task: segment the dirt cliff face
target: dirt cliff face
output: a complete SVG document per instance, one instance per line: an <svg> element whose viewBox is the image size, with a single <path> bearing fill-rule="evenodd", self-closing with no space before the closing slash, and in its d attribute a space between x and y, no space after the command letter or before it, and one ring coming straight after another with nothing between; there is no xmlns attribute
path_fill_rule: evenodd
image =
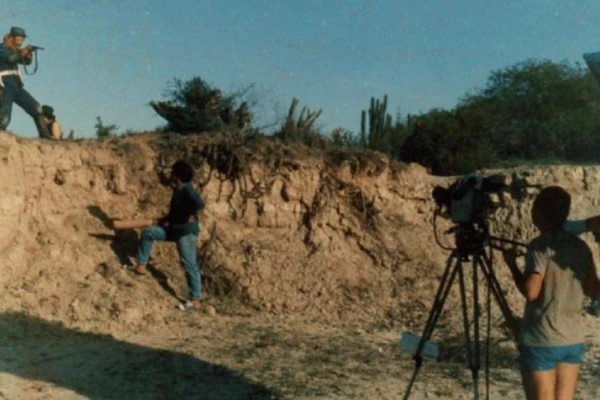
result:
<svg viewBox="0 0 600 400"><path fill-rule="evenodd" d="M291 315L327 321L368 321L387 326L419 326L430 305L448 253L436 244L432 224L434 204L430 194L435 185L449 185L453 179L432 177L420 166L394 164L381 155L336 151L313 151L301 146L286 145L274 139L237 139L230 135L180 138L150 134L110 140L54 143L23 140L0 133L0 167L1 171L0 230L2 311L18 311L84 328L122 329L147 328L168 322L178 297L185 297L185 285L173 243L160 243L154 249L152 277L134 278L121 266L133 260L139 231L112 232L107 225L110 218L154 217L166 212L171 191L159 183L159 178L178 157L190 160L198 170L194 183L208 205L201 216L202 230L198 245L206 293L220 313L258 312ZM493 234L526 242L536 234L528 213L538 187L559 183L573 194L573 217L586 217L596 213L600 171L596 166L525 167L501 172L508 176L510 188L497 196L499 206L490 219ZM497 271L513 304L520 304L500 258L496 256ZM452 237L441 233L441 242L452 245ZM448 221L440 220L438 230L450 228Z"/></svg>

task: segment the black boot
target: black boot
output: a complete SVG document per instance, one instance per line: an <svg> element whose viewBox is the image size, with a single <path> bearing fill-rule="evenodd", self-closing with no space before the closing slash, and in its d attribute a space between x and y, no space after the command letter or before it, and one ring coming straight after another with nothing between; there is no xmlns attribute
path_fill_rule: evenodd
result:
<svg viewBox="0 0 600 400"><path fill-rule="evenodd" d="M37 116L33 118L38 131L38 134L40 138L46 139L50 139L52 138L47 125L42 114L38 114Z"/></svg>

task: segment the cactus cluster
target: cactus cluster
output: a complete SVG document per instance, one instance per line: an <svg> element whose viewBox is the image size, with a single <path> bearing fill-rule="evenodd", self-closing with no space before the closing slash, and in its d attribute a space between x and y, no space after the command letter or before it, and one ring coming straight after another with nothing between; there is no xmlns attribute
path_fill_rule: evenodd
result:
<svg viewBox="0 0 600 400"><path fill-rule="evenodd" d="M312 111L304 105L297 119L295 116L297 107L299 103L298 99L294 97L289 109L287 118L282 131L282 136L287 139L292 139L303 138L312 133L313 126L315 121L322 114L322 108L316 111Z"/></svg>
<svg viewBox="0 0 600 400"><path fill-rule="evenodd" d="M366 128L367 118L367 113L364 109L361 113L361 128L360 141L362 146L374 150L387 151L389 148L390 134L392 130L392 116L387 113L387 102L388 98L385 94L383 101L377 100L373 97L371 98L370 107L368 111L368 133Z"/></svg>

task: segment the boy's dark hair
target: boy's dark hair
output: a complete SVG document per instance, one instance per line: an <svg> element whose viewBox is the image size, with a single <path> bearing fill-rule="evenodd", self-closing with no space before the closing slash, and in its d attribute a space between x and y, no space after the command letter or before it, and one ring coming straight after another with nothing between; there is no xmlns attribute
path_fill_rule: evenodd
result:
<svg viewBox="0 0 600 400"><path fill-rule="evenodd" d="M541 190L535 199L533 205L533 207L537 209L542 213L544 218L550 226L555 228L563 225L569 214L571 202L571 196L566 190L559 186L550 186Z"/></svg>
<svg viewBox="0 0 600 400"><path fill-rule="evenodd" d="M173 164L172 169L172 174L183 182L187 183L193 180L194 174L194 170L192 166L188 163L182 160L178 160Z"/></svg>

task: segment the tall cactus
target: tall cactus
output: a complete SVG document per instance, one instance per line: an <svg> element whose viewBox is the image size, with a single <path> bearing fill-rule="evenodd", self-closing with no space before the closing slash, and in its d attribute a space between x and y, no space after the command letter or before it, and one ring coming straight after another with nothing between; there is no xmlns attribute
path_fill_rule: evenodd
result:
<svg viewBox="0 0 600 400"><path fill-rule="evenodd" d="M387 102L388 98L385 94L382 103L379 99L371 98L370 107L368 111L369 129L367 134L366 129L366 112L363 110L361 114L361 145L362 145L374 150L378 150L386 152L389 150L389 137L392 126L392 116L387 113Z"/></svg>
<svg viewBox="0 0 600 400"><path fill-rule="evenodd" d="M368 148L368 139L366 131L366 112L364 109L361 113L361 119L360 142L359 142L361 147L364 148Z"/></svg>
<svg viewBox="0 0 600 400"><path fill-rule="evenodd" d="M316 111L312 111L304 105L297 120L295 117L296 109L299 103L298 99L294 97L290 106L287 119L284 126L283 132L283 136L288 139L303 138L312 131L312 127L317 118L322 114L322 108Z"/></svg>

